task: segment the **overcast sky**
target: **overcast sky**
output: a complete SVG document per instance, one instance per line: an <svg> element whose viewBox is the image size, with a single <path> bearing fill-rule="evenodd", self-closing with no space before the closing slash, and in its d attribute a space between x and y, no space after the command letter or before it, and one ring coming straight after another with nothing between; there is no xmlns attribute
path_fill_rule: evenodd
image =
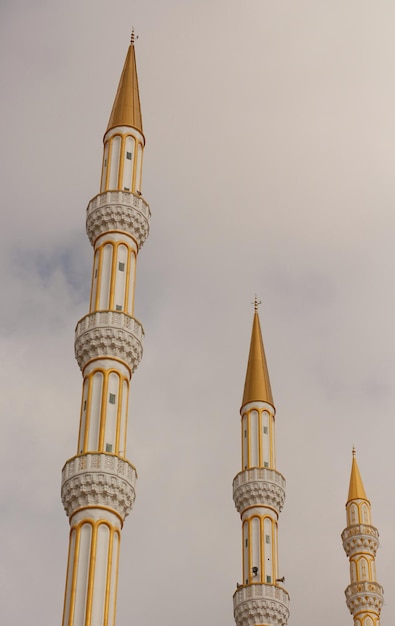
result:
<svg viewBox="0 0 395 626"><path fill-rule="evenodd" d="M280 574L291 597L289 624L352 625L344 599L350 568L341 544L353 444L381 539L376 571L386 593L381 623L390 625L395 608L394 534L395 292L395 3L391 0L135 0L4 1L0 2L1 156L2 221L0 231L1 470L0 475L0 621L8 626L61 624L69 524L60 501L60 469L76 450L82 377L73 356L73 326L88 310L92 251L85 233L85 207L99 189L103 137L134 24L139 37L136 48L146 140L143 193L152 210L151 234L139 256L135 313L146 331L144 357L133 380L130 409L128 457L138 468L137 501L122 534L117 625L233 625L232 595L241 576L241 525L232 500L232 479L240 468L239 413L247 360L255 292L262 301L260 315L277 414L277 463L287 480L287 500L279 524Z"/></svg>

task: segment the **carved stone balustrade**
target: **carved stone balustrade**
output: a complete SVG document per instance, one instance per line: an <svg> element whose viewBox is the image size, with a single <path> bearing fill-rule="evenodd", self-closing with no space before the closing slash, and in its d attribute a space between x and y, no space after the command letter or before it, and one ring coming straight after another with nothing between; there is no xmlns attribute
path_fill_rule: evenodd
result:
<svg viewBox="0 0 395 626"><path fill-rule="evenodd" d="M75 333L75 357L82 371L87 363L94 358L103 357L113 357L124 361L134 373L142 357L144 332L142 325L133 317L121 312L113 311L98 311L87 315L78 322Z"/></svg>
<svg viewBox="0 0 395 626"><path fill-rule="evenodd" d="M341 535L344 549L348 557L350 557L362 551L375 557L379 544L379 534L377 529L371 525L357 524L345 529Z"/></svg>
<svg viewBox="0 0 395 626"><path fill-rule="evenodd" d="M286 626L289 615L289 595L283 588L275 585L262 584L258 583L239 587L234 594L233 599L235 619L237 626L254 626L258 624L270 624L273 626Z"/></svg>
<svg viewBox="0 0 395 626"><path fill-rule="evenodd" d="M275 509L276 511L281 512L285 499L285 491L286 481L282 474L273 469L265 468L251 468L240 472L234 479L233 484L233 496L236 508L240 514L248 507L265 504Z"/></svg>
<svg viewBox="0 0 395 626"><path fill-rule="evenodd" d="M135 486L137 474L133 465L126 460L115 455L95 452L78 455L68 460L62 469L62 478L61 497L66 513L70 517L78 510L88 506L101 506L114 510L124 520L131 510L135 499Z"/></svg>
<svg viewBox="0 0 395 626"><path fill-rule="evenodd" d="M91 200L87 208L86 228L87 234L92 245L94 245L97 238L106 232L111 231L125 232L134 238L139 248L141 248L149 234L150 209L148 204L142 197L130 192L120 191L107 191L96 196Z"/></svg>

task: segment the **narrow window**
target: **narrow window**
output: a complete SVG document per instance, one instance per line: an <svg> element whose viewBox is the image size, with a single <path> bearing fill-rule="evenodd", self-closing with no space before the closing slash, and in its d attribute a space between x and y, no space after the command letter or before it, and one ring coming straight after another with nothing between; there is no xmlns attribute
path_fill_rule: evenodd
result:
<svg viewBox="0 0 395 626"><path fill-rule="evenodd" d="M268 583L271 583L272 579L270 575L269 577L267 574L266 578L266 582Z"/></svg>
<svg viewBox="0 0 395 626"><path fill-rule="evenodd" d="M117 304L115 308L116 308L116 311L122 311L122 306Z"/></svg>
<svg viewBox="0 0 395 626"><path fill-rule="evenodd" d="M244 430L244 438L248 437L247 436L247 432L248 431Z"/></svg>
<svg viewBox="0 0 395 626"><path fill-rule="evenodd" d="M111 454L112 450L112 444L110 444L106 443L106 452L110 452Z"/></svg>
<svg viewBox="0 0 395 626"><path fill-rule="evenodd" d="M266 426L264 426L263 429L264 434L268 434L268 427Z"/></svg>
<svg viewBox="0 0 395 626"><path fill-rule="evenodd" d="M246 538L245 541L245 547L248 547L248 538Z"/></svg>
<svg viewBox="0 0 395 626"><path fill-rule="evenodd" d="M129 191L130 191L130 188L128 187L124 187L124 190Z"/></svg>
<svg viewBox="0 0 395 626"><path fill-rule="evenodd" d="M83 410L86 410L87 401L86 400L84 401Z"/></svg>
<svg viewBox="0 0 395 626"><path fill-rule="evenodd" d="M97 278L97 274L98 272L97 267L95 271L94 277Z"/></svg>
<svg viewBox="0 0 395 626"><path fill-rule="evenodd" d="M270 535L267 535L266 533L265 538L266 544L270 544Z"/></svg>
<svg viewBox="0 0 395 626"><path fill-rule="evenodd" d="M264 463L264 467L267 468L269 467L269 464L266 460Z"/></svg>
<svg viewBox="0 0 395 626"><path fill-rule="evenodd" d="M119 270L123 272L125 269L125 263L121 262L119 262L118 266Z"/></svg>
<svg viewBox="0 0 395 626"><path fill-rule="evenodd" d="M126 158L129 160L133 159L132 158L132 153L127 151L126 154Z"/></svg>
<svg viewBox="0 0 395 626"><path fill-rule="evenodd" d="M104 166L108 165L107 164L107 159L105 159L104 162Z"/></svg>
<svg viewBox="0 0 395 626"><path fill-rule="evenodd" d="M110 393L109 396L109 403L111 404L115 404L116 400L116 395L112 393Z"/></svg>

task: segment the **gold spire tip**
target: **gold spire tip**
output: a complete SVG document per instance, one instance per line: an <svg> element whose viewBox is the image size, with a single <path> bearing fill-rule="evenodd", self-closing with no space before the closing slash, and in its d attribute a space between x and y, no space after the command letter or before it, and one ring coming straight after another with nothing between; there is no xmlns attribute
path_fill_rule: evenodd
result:
<svg viewBox="0 0 395 626"><path fill-rule="evenodd" d="M356 457L356 453L355 446L353 446L352 453L352 463L350 479L349 488L348 498L347 503L353 500L360 499L368 501L360 473Z"/></svg>
<svg viewBox="0 0 395 626"><path fill-rule="evenodd" d="M242 407L249 402L256 401L269 402L274 408L269 376L263 344L259 319L258 306L261 303L256 296L253 302L254 310L254 314L249 354L245 382Z"/></svg>
<svg viewBox="0 0 395 626"><path fill-rule="evenodd" d="M137 38L133 27L131 35L131 42L129 46L111 113L106 132L118 126L129 126L137 130L143 135L142 119L140 102L134 42Z"/></svg>

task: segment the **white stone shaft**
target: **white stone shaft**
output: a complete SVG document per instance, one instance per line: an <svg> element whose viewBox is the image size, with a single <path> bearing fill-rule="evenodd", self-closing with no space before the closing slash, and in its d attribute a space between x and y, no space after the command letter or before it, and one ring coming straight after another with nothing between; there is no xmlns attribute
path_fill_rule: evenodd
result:
<svg viewBox="0 0 395 626"><path fill-rule="evenodd" d="M369 501L363 498L357 498L347 502L346 506L347 526L342 534L343 547L350 561L350 585L345 589L346 602L354 621L354 626L380 626L380 615L383 602L383 587L377 582L375 558L379 543L379 534L376 528L372 525L371 516L371 506Z"/></svg>
<svg viewBox="0 0 395 626"><path fill-rule="evenodd" d="M285 479L275 468L275 409L269 402L253 401L241 406L242 470L234 479L233 488L235 505L241 516L242 526L242 547L243 552L242 581L234 596L234 613L237 626L285 626L288 619L288 594L279 583L278 544L278 520L285 498Z"/></svg>
<svg viewBox="0 0 395 626"><path fill-rule="evenodd" d="M87 206L87 232L94 249L89 313L77 325L75 343L76 357L83 374L83 383L77 455L66 463L62 477L62 498L70 523L70 537L63 616L63 626L115 626L117 578L121 528L134 503L136 472L126 458L126 444L128 405L131 377L142 357L143 327L133 318L137 254L149 233L149 207L140 195L144 138L135 128L116 127L105 134L101 192Z"/></svg>

